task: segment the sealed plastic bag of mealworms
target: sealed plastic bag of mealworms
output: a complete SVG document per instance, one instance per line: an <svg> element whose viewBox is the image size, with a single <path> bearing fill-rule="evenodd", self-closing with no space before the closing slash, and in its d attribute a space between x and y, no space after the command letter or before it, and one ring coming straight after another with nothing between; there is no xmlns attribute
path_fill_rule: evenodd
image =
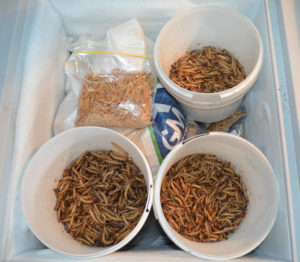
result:
<svg viewBox="0 0 300 262"><path fill-rule="evenodd" d="M71 83L71 91L75 100L76 108L72 111L74 126L95 126L118 127L142 128L151 124L151 117L155 84L155 77L152 65L152 58L148 53L152 54L152 49L147 42L142 29L137 20L133 19L121 25L108 30L106 38L104 42L88 41L83 45L73 47L71 51L73 52L65 66L65 71L67 76Z"/></svg>

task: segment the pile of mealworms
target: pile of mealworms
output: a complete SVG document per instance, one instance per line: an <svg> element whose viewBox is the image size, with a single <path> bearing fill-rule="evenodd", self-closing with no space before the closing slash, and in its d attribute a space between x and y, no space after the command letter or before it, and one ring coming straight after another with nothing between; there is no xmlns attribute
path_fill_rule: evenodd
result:
<svg viewBox="0 0 300 262"><path fill-rule="evenodd" d="M89 73L85 78L82 85L78 102L77 118L75 124L77 126L109 126L139 128L143 128L151 124L152 102L152 97L155 81L152 73L140 72L126 72L115 70L109 75L105 75Z"/></svg>
<svg viewBox="0 0 300 262"><path fill-rule="evenodd" d="M231 53L226 50L219 50L211 46L207 46L198 50L192 50L187 52L172 64L169 76L172 81L183 88L194 92L211 93L223 91L231 88L243 81L246 77L244 69L239 62Z"/></svg>
<svg viewBox="0 0 300 262"><path fill-rule="evenodd" d="M223 120L216 122L210 123L208 127L206 129L207 132L219 131L222 132L228 132L230 128L231 127L238 121L247 114L246 111L242 110L237 110L227 118Z"/></svg>
<svg viewBox="0 0 300 262"><path fill-rule="evenodd" d="M76 240L82 243L91 246L109 246L118 243L123 239L131 232L138 222L144 210L147 197L147 190L145 180L139 169L127 154L120 152L111 151L107 152L83 152L80 157L72 162L64 171L63 176L59 181L57 187L54 191L57 198L57 202L55 208L57 212L57 220L63 224L67 232Z"/></svg>
<svg viewBox="0 0 300 262"><path fill-rule="evenodd" d="M245 216L247 207L248 199L246 190L240 178L231 167L231 163L223 161L214 155L193 154L182 159L172 166L164 178L161 188L160 199L163 212L168 222L174 230L185 237L193 241L202 242L215 242L227 239L229 233L233 232L239 225Z"/></svg>

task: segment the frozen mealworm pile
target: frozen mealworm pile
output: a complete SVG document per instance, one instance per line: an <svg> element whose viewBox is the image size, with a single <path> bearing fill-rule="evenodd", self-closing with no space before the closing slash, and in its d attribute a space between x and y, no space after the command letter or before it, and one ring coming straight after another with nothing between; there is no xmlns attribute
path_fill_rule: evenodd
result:
<svg viewBox="0 0 300 262"><path fill-rule="evenodd" d="M143 128L151 124L152 102L152 94L155 82L152 73L138 72L124 72L116 70L109 75L98 75L91 73L86 76L83 82L78 102L77 117L75 124L77 126L97 126Z"/></svg>
<svg viewBox="0 0 300 262"><path fill-rule="evenodd" d="M185 54L172 64L169 77L175 83L185 89L195 92L210 93L224 91L233 87L243 81L246 77L243 67L234 57L231 53L225 50L219 50L213 47L208 46L198 50L192 50L185 53Z"/></svg>
<svg viewBox="0 0 300 262"><path fill-rule="evenodd" d="M64 225L66 231L76 240L84 244L92 246L109 246L118 243L128 235L135 227L144 211L147 197L147 190L145 180L139 169L125 153L111 151L109 152L85 152L77 159L72 162L64 171L63 176L60 180L57 187L54 191L57 198L57 203L55 207L58 221Z"/></svg>
<svg viewBox="0 0 300 262"><path fill-rule="evenodd" d="M161 189L161 203L164 215L172 228L185 237L193 241L202 242L219 241L227 239L227 235L235 230L239 225L245 216L247 207L248 199L246 191L240 178L231 167L230 163L225 162L213 155L194 154L184 158L172 166L164 178Z"/></svg>

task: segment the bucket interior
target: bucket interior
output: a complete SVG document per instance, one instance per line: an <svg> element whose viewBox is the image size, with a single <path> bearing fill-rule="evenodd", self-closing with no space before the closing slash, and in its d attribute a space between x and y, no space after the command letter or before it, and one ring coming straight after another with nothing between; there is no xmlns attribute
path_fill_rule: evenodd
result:
<svg viewBox="0 0 300 262"><path fill-rule="evenodd" d="M221 9L209 7L199 9L195 8L187 13L169 21L165 28L161 31L157 45L157 58L163 72L168 77L170 70L172 64L188 50L193 49L199 49L205 46L213 46L219 49L225 49L232 53L235 58L239 61L244 68L247 76L253 70L259 57L260 47L256 32L249 21L238 14L228 9Z"/></svg>

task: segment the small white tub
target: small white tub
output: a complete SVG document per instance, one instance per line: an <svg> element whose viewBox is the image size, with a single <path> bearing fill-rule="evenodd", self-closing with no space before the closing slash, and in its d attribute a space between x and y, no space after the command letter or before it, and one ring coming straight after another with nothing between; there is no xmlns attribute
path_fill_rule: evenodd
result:
<svg viewBox="0 0 300 262"><path fill-rule="evenodd" d="M98 127L82 127L69 130L54 137L41 147L34 156L28 166L25 173L22 186L22 205L27 222L29 226L38 239L47 246L58 252L75 257L80 257L89 258L102 256L113 252L125 246L129 241L133 239L143 226L149 214L152 205L153 193L153 181L150 168L146 159L137 146L124 136L112 130ZM114 142L126 150L133 161L140 169L145 178L148 194L144 212L135 228L121 241L114 245L106 247L91 247L81 244L72 238L65 230L62 224L57 222L57 215L54 209L56 202L56 197L53 191L62 175L64 170L69 163L80 156L83 151L107 151L112 150L116 151L111 142Z"/></svg>
<svg viewBox="0 0 300 262"><path fill-rule="evenodd" d="M159 78L164 86L180 103L187 114L195 120L202 122L214 122L222 120L226 118L234 112L238 108L247 92L248 92L255 82L261 69L263 60L263 47L261 37L255 25L246 17L237 11L224 7L212 5L203 5L186 11L175 16L166 24L160 32L155 44L154 55L154 64ZM230 89L225 91L213 93L198 93L187 90L179 86L170 80L168 76L172 64L188 50L196 48L197 49L205 46L214 46L218 48L225 49L232 53L244 68L247 76L242 82Z"/></svg>
<svg viewBox="0 0 300 262"><path fill-rule="evenodd" d="M220 132L213 132L206 135L196 137L186 140L174 148L167 156L162 163L155 180L154 197L154 211L157 218L164 231L177 246L188 253L204 259L223 260L236 258L245 255L257 247L266 237L270 231L276 219L278 207L278 196L277 183L272 168L264 155L256 147L246 140L237 136ZM170 167L183 158L194 153L213 154L225 161L230 162L232 167L241 178L246 188L249 200L246 215L236 230L232 233L228 235L228 239L218 242L195 242L187 239L175 231L168 223L163 213L160 201L160 195L162 182Z"/></svg>

